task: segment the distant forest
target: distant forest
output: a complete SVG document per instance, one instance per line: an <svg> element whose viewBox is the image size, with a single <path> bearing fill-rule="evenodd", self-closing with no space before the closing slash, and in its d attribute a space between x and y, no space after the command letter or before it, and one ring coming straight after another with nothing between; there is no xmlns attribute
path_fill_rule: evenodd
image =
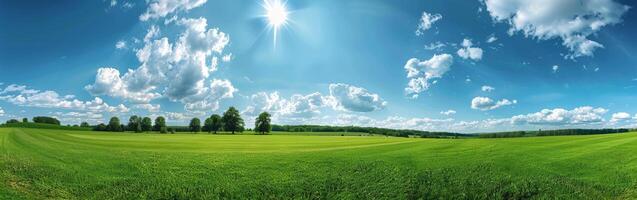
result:
<svg viewBox="0 0 637 200"><path fill-rule="evenodd" d="M301 134L304 132L340 132L345 133L350 132L399 137L443 138L500 138L523 137L549 136L572 135L585 135L600 134L623 133L637 131L637 129L627 129L623 128L617 129L571 129L549 130L521 131L496 132L490 133L473 133L469 134L465 133L443 132L427 131L403 129L395 129L371 127L347 126L309 125L279 125L271 124L271 131L284 132L297 132ZM84 122L79 125L71 125L61 126L58 118L38 116L33 118L32 122L28 122L27 117L21 120L13 119L8 120L5 124L0 124L0 127L13 127L36 128L55 129L78 130L93 130L104 131L108 125L103 124L95 125L90 125ZM190 126L166 126L165 122L161 122L159 126L165 126L162 132L166 133L185 132L199 132L200 130L196 131ZM147 131L161 131L162 127L150 126L150 118L144 124L142 120L133 120L134 122L139 121L139 125L147 124ZM129 127L131 122L127 126L118 122L116 127L121 127L121 131L128 131L141 132ZM238 132L244 132L243 127L241 126ZM253 131L251 128L246 131ZM160 121L164 120L160 116Z"/></svg>

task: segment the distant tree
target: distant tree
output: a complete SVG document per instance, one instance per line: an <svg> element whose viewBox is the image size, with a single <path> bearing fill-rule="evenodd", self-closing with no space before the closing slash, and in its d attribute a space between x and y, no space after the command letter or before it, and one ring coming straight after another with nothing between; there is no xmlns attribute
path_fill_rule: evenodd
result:
<svg viewBox="0 0 637 200"><path fill-rule="evenodd" d="M32 121L35 123L42 123L49 124L60 125L60 121L57 119L52 117L38 116L37 117L33 117Z"/></svg>
<svg viewBox="0 0 637 200"><path fill-rule="evenodd" d="M191 132L200 132L201 130L201 123L199 118L193 118L190 122L189 127Z"/></svg>
<svg viewBox="0 0 637 200"><path fill-rule="evenodd" d="M86 122L82 122L80 125L80 127L90 127L90 125Z"/></svg>
<svg viewBox="0 0 637 200"><path fill-rule="evenodd" d="M154 131L159 131L161 132L163 131L161 131L162 127L166 127L166 122L164 117L160 116L155 119L154 125L153 127ZM166 132L166 131L162 132L164 133Z"/></svg>
<svg viewBox="0 0 637 200"><path fill-rule="evenodd" d="M141 121L141 118L139 116L135 115L131 116L130 117L126 129L129 131L133 131L137 132L137 126L140 125Z"/></svg>
<svg viewBox="0 0 637 200"><path fill-rule="evenodd" d="M244 122L242 118L240 116L239 112L236 108L232 107L230 107L227 111L223 113L222 121L223 127L225 131L231 131L233 135L236 131L240 132L243 131Z"/></svg>
<svg viewBox="0 0 637 200"><path fill-rule="evenodd" d="M7 121L6 124L20 123L21 122L16 119L11 119Z"/></svg>
<svg viewBox="0 0 637 200"><path fill-rule="evenodd" d="M222 119L220 115L214 114L209 118L211 121L211 127L210 131L214 132L215 135L220 129L221 129L223 124L222 123Z"/></svg>
<svg viewBox="0 0 637 200"><path fill-rule="evenodd" d="M204 124L203 128L201 129L205 132L206 132L210 133L212 130L212 119L210 118L206 118Z"/></svg>
<svg viewBox="0 0 637 200"><path fill-rule="evenodd" d="M261 133L262 134L269 133L271 130L271 115L267 112L263 112L256 118L255 123L255 129L254 127L255 132Z"/></svg>
<svg viewBox="0 0 637 200"><path fill-rule="evenodd" d="M110 118L107 129L110 131L119 132L123 131L122 126L118 117L114 117Z"/></svg>
<svg viewBox="0 0 637 200"><path fill-rule="evenodd" d="M152 122L151 118L147 117L144 117L141 121L141 127L142 131L146 132L151 131L152 127Z"/></svg>
<svg viewBox="0 0 637 200"><path fill-rule="evenodd" d="M102 123L100 123L100 124L94 127L93 130L96 131L107 131L108 129L106 125Z"/></svg>
<svg viewBox="0 0 637 200"><path fill-rule="evenodd" d="M162 133L167 133L168 131L167 132L167 127L166 126L162 126L162 128L161 126L159 132Z"/></svg>
<svg viewBox="0 0 637 200"><path fill-rule="evenodd" d="M23 118L22 121L24 123L28 123L28 119L27 118Z"/></svg>

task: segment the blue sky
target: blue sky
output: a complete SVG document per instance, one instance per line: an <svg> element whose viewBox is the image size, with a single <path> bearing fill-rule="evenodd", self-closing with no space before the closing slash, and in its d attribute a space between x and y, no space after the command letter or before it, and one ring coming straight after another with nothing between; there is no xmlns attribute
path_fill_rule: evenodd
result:
<svg viewBox="0 0 637 200"><path fill-rule="evenodd" d="M107 121L112 115L127 119L129 115L167 116L170 124L184 124L192 117L202 118L234 106L241 110L249 128L255 115L262 111L273 112L274 123L352 125L467 132L584 127L635 127L637 123L637 72L634 35L637 24L634 2L613 0L522 1L518 0L433 1L329 0L322 1L292 0L284 2L273 0L157 0L143 1L110 0L106 1L69 1L47 2L10 1L0 3L0 58L0 120L45 115L55 116L70 124L86 121L93 124ZM287 23L278 27L276 42L265 4L285 6Z"/></svg>

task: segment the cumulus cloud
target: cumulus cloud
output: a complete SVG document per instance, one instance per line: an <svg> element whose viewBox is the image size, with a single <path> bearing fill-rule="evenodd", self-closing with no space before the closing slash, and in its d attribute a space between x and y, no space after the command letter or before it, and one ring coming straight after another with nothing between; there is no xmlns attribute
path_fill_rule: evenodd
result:
<svg viewBox="0 0 637 200"><path fill-rule="evenodd" d="M146 21L150 19L155 19L164 17L172 13L180 11L187 11L205 4L208 0L151 0L146 2L149 4L147 10L138 18L142 21Z"/></svg>
<svg viewBox="0 0 637 200"><path fill-rule="evenodd" d="M503 99L496 102L496 101L490 98L486 97L476 97L472 99L471 104L471 108L473 109L485 111L489 110L493 110L503 106L507 106L510 105L517 104L517 100L513 100Z"/></svg>
<svg viewBox="0 0 637 200"><path fill-rule="evenodd" d="M417 97L418 94L429 89L433 79L441 78L450 68L453 63L453 56L446 54L439 55L435 55L431 58L429 60L421 61L419 59L415 58L408 60L404 67L407 72L407 78L410 78L408 85L405 89L406 93L412 95L412 97Z"/></svg>
<svg viewBox="0 0 637 200"><path fill-rule="evenodd" d="M317 118L321 111L320 109L327 106L326 101L319 92L305 95L297 94L292 95L290 98L281 98L278 92L269 93L260 92L250 96L251 104L242 113L245 115L249 116L249 119L253 118L261 112L265 111L271 113L273 117L273 121L281 123L302 123L308 120Z"/></svg>
<svg viewBox="0 0 637 200"><path fill-rule="evenodd" d="M378 94L372 93L363 88L358 87L346 84L338 83L336 84L330 84L329 88L331 103L332 107L336 110L359 112L369 112L384 109L387 103Z"/></svg>
<svg viewBox="0 0 637 200"><path fill-rule="evenodd" d="M161 105L157 104L137 104L132 106L134 107L132 108L143 110L147 110L149 112L159 112L161 107Z"/></svg>
<svg viewBox="0 0 637 200"><path fill-rule="evenodd" d="M146 103L160 96L160 94L151 92L151 88L143 90L133 90L129 89L129 82L133 81L132 78L134 74L128 74L128 73L124 76L124 80L120 77L120 73L117 69L111 68L100 68L97 73L94 84L85 86L86 90L93 95L97 96L102 95L107 95L113 97L118 97L133 101L133 102Z"/></svg>
<svg viewBox="0 0 637 200"><path fill-rule="evenodd" d="M105 116L103 114L90 111L86 112L78 112L72 111L74 112L55 112L53 116L54 117L58 119L63 123L61 124L79 124L83 122L91 123L94 124L98 123L102 123Z"/></svg>
<svg viewBox="0 0 637 200"><path fill-rule="evenodd" d="M588 106L580 107L571 110L567 110L562 108L548 109L544 109L539 112L523 115L515 116L511 118L512 123L517 124L549 125L568 125L587 124L603 122L604 121L603 116L607 111L606 109L602 108L595 108Z"/></svg>
<svg viewBox="0 0 637 200"><path fill-rule="evenodd" d="M449 110L445 111L441 111L440 114L444 115L449 116L456 114L456 111L454 110Z"/></svg>
<svg viewBox="0 0 637 200"><path fill-rule="evenodd" d="M595 49L604 47L599 43L588 39L589 36L596 33L604 27L620 23L623 15L630 7L616 2L612 0L596 0L592 1L566 0L555 1L551 0L538 0L534 1L518 0L483 0L490 15L495 21L508 23L511 27L508 33L522 32L526 37L530 37L542 40L546 40L558 38L562 39L562 44L570 50L571 54L569 57L573 58L583 56L593 56Z"/></svg>
<svg viewBox="0 0 637 200"><path fill-rule="evenodd" d="M491 92L495 90L495 88L491 86L485 85L481 87L481 90L484 92Z"/></svg>
<svg viewBox="0 0 637 200"><path fill-rule="evenodd" d="M483 51L482 49L477 47L473 47L473 42L469 39L464 39L462 43L462 48L460 48L457 52L458 56L459 56L464 59L470 59L476 61L478 61L482 59Z"/></svg>
<svg viewBox="0 0 637 200"><path fill-rule="evenodd" d="M442 19L442 15L438 14L432 14L425 12L424 11L420 19L420 22L417 29L415 33L419 36L424 34L425 31L431 28L434 23Z"/></svg>
<svg viewBox="0 0 637 200"><path fill-rule="evenodd" d="M174 42L169 42L167 37L155 39L159 33L159 29L152 25L144 39L144 47L137 50L136 55L141 64L137 69L131 69L122 75L116 68L100 68L97 73L95 83L85 87L92 95L105 95L122 98L136 103L145 104L162 96L172 101L185 103L185 110L215 110L218 106L218 100L233 97L232 93L237 91L228 80L212 80L208 85L206 81L212 72L216 71L216 63L217 57L222 55L224 49L230 41L229 36L215 28L208 29L207 21L204 17L195 19L180 19L176 24L185 29Z"/></svg>
<svg viewBox="0 0 637 200"><path fill-rule="evenodd" d="M1 106L0 108L0 116L4 116L5 112L2 108Z"/></svg>
<svg viewBox="0 0 637 200"><path fill-rule="evenodd" d="M202 87L197 93L183 98L181 102L185 104L185 109L189 111L198 111L217 110L219 107L219 100L224 99L233 98L238 89L234 88L234 87L229 80L221 80L215 79L210 82L208 87Z"/></svg>
<svg viewBox="0 0 637 200"><path fill-rule="evenodd" d="M610 121L611 123L615 123L624 121L629 120L631 119L631 115L629 113L623 112L620 112L612 114L611 120Z"/></svg>
<svg viewBox="0 0 637 200"><path fill-rule="evenodd" d="M73 95L60 96L57 92L48 90L46 91L32 90L22 85L15 85L13 84L6 87L3 91L3 96L0 96L0 99L19 106L49 108L53 108L88 111L101 112L117 112L121 113L130 111L128 108L122 104L116 106L111 106L104 102L101 98L97 97L90 101L83 101L75 99Z"/></svg>

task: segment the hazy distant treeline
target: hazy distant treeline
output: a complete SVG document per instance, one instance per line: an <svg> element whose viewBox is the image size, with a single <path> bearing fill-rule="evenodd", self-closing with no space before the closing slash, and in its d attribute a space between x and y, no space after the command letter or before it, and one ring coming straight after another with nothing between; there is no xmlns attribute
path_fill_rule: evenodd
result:
<svg viewBox="0 0 637 200"><path fill-rule="evenodd" d="M631 131L630 129L563 129L559 130L549 130L527 131L513 131L507 132L487 133L477 134L481 138L498 138L517 137L521 137L544 136L549 136L572 135L581 135L602 134L619 133L623 133Z"/></svg>
<svg viewBox="0 0 637 200"><path fill-rule="evenodd" d="M463 137L472 136L458 133L446 132L436 132L413 130L387 129L389 128L362 127L354 126L337 126L315 125L272 125L272 131L293 132L356 132L372 134L391 136L402 137L409 137L411 136L427 138L438 138Z"/></svg>

